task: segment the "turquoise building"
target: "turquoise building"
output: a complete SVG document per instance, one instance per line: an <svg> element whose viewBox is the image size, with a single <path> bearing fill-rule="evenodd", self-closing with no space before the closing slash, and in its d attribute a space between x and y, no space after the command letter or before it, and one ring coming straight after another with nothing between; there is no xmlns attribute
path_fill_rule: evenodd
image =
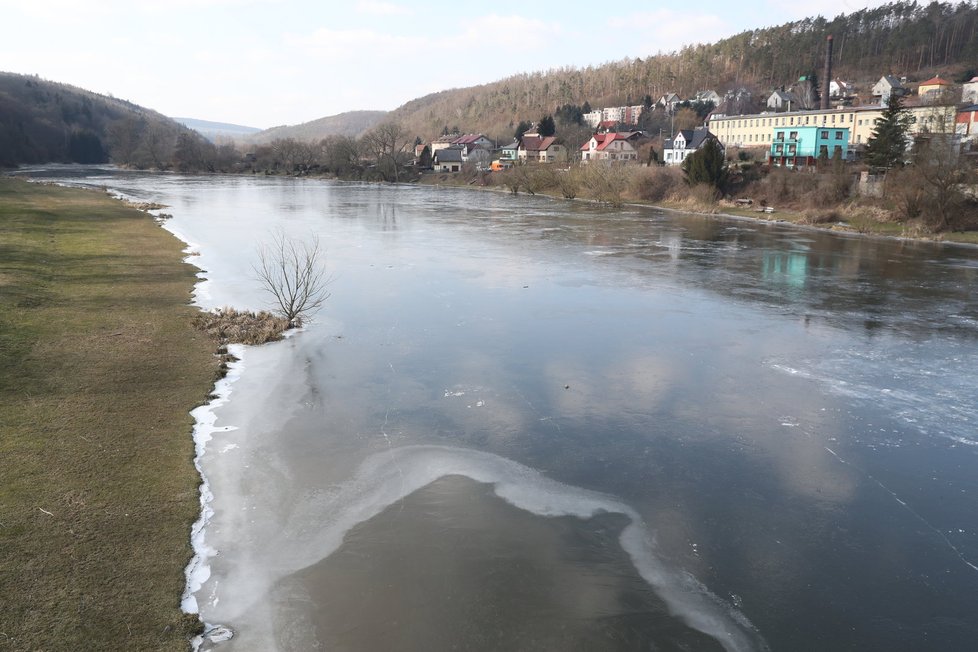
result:
<svg viewBox="0 0 978 652"><path fill-rule="evenodd" d="M821 155L829 159L837 156L846 161L849 157L849 127L821 126L791 126L775 128L769 155L769 164L788 167L801 167L814 165Z"/></svg>

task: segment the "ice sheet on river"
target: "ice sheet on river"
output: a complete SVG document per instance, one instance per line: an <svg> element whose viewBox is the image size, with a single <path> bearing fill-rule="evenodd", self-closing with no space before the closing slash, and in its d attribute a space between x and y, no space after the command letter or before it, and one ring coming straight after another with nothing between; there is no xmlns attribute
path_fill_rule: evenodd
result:
<svg viewBox="0 0 978 652"><path fill-rule="evenodd" d="M524 465L486 452L441 446L404 446L368 457L350 480L332 489L306 496L292 512L276 539L257 553L261 558L251 560L249 572L237 572L223 579L221 603L207 603L207 598L200 598L205 619L230 624L255 607L276 581L316 563L338 550L350 529L374 517L393 504L441 478L455 475L492 485L497 496L516 507L543 517L570 516L586 519L603 512L621 514L631 521L621 534L620 543L633 562L638 573L658 592L673 614L693 628L711 636L732 652L767 649L765 642L744 615L712 593L688 572L668 567L655 555L653 534L632 508L607 495L561 484ZM230 600L230 596L251 596L249 599Z"/></svg>

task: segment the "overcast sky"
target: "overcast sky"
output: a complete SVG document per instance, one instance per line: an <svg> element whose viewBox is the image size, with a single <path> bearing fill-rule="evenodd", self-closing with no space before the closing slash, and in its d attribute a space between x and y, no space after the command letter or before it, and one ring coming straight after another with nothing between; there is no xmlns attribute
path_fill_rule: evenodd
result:
<svg viewBox="0 0 978 652"><path fill-rule="evenodd" d="M635 9L611 9L626 5L564 0L474 2L247 0L0 0L0 70L39 76L125 99L175 117L191 117L263 128L303 122L356 109L392 109L409 100L434 91L489 82L514 74L567 66L583 67L620 59L673 51L694 42L711 42L750 28L770 26L807 16L815 5L826 18L881 4L886 0L825 0L809 4L764 0L751 3L711 0L688 3L638 2Z"/></svg>

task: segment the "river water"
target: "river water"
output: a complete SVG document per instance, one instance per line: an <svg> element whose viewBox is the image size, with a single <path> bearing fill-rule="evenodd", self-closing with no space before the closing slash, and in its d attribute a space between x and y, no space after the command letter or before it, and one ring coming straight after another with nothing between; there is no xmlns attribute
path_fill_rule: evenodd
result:
<svg viewBox="0 0 978 652"><path fill-rule="evenodd" d="M200 462L211 492L213 513L204 532L209 576L194 596L204 621L235 632L228 642L203 644L216 650L971 650L978 638L978 254L969 248L858 237L758 223L455 189L255 178L125 174L100 171L70 179L168 205L168 227L196 246L206 280L196 292L200 306L257 309L269 305L252 270L258 245L278 229L298 239L319 238L327 253L332 296L306 329L279 343L244 350L225 401L213 409L214 429Z"/></svg>

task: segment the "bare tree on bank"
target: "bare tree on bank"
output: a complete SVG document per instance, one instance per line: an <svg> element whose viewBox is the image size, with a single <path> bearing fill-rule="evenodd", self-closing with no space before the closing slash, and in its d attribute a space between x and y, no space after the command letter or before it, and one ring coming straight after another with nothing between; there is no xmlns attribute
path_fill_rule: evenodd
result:
<svg viewBox="0 0 978 652"><path fill-rule="evenodd" d="M280 229L273 236L270 242L261 246L258 251L259 259L254 269L264 289L274 297L278 314L288 320L290 327L298 327L331 296L326 288L331 280L322 264L323 253L318 238L314 236L310 242L300 242L286 236Z"/></svg>
<svg viewBox="0 0 978 652"><path fill-rule="evenodd" d="M401 125L395 122L387 122L376 127L362 137L362 143L365 149L375 158L378 170L385 180L395 182L399 181L399 169L407 155L407 150L413 140L402 127Z"/></svg>

